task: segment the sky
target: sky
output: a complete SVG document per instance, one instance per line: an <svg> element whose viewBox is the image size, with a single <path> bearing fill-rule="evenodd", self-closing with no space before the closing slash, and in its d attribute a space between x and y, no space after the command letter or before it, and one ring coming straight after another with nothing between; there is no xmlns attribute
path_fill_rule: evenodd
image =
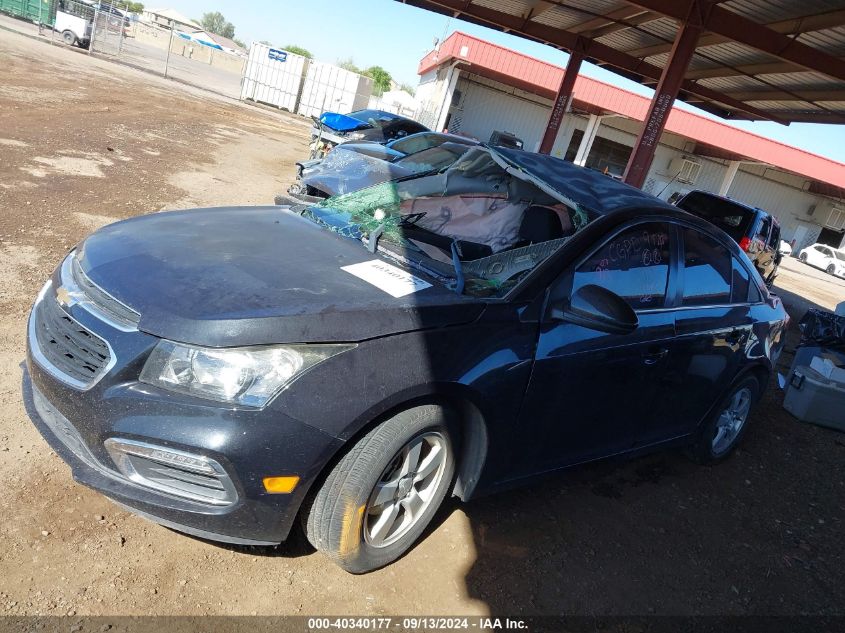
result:
<svg viewBox="0 0 845 633"><path fill-rule="evenodd" d="M433 46L435 38L443 40L453 31L459 30L560 66L565 66L568 56L559 50L515 36L405 5L395 0L161 0L171 4L158 6L150 4L148 8L172 8L198 21L204 12L219 11L235 25L237 38L245 42L266 40L280 47L297 45L310 50L316 59L333 63L351 58L358 67L377 65L386 69L397 82L416 86L419 80L416 72L419 61ZM730 125L845 163L845 126L794 123L788 126L767 122L751 122L733 121ZM652 90L586 62L580 69L583 74L650 97ZM717 118L685 104L677 105L710 118Z"/></svg>

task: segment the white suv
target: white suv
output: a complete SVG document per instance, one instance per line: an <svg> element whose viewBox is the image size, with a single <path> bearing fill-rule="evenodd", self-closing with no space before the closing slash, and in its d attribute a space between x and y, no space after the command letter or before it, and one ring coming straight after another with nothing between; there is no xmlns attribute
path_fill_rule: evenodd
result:
<svg viewBox="0 0 845 633"><path fill-rule="evenodd" d="M827 245L817 243L801 250L798 257L800 261L824 270L829 273L841 277L845 277L845 252L833 248Z"/></svg>

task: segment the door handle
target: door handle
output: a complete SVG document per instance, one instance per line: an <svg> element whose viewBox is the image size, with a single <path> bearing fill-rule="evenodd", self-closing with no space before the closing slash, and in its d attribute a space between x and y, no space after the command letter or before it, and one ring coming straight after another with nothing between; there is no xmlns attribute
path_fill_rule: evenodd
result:
<svg viewBox="0 0 845 633"><path fill-rule="evenodd" d="M644 364L649 365L654 365L667 356L669 352L668 348L650 348L647 352L643 354L643 360Z"/></svg>

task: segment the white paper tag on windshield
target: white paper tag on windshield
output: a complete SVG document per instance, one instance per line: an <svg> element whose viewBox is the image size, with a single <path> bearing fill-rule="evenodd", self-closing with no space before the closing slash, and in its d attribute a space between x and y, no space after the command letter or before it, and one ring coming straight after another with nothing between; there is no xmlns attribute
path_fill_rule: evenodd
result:
<svg viewBox="0 0 845 633"><path fill-rule="evenodd" d="M399 268L386 263L380 260L369 261L342 267L343 270L373 285L396 298L408 295L429 288L431 284Z"/></svg>

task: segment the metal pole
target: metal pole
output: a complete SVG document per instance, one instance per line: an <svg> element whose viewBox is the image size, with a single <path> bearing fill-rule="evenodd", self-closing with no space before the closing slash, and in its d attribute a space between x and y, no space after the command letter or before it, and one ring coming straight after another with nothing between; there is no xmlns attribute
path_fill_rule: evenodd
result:
<svg viewBox="0 0 845 633"><path fill-rule="evenodd" d="M556 97L544 135L539 148L539 153L550 154L557 136L560 127L572 99L574 86L583 58L581 53L573 50L570 55L562 81Z"/></svg>
<svg viewBox="0 0 845 633"><path fill-rule="evenodd" d="M171 52L173 37L173 32L174 30L173 23L171 20L170 28L171 26L169 41L168 46L165 63L164 77L166 78L168 75L169 64L169 60Z"/></svg>
<svg viewBox="0 0 845 633"><path fill-rule="evenodd" d="M119 58L122 51L122 46L124 37L125 21L125 13L124 16L120 16L120 24L119 39L118 46L117 55ZM126 5L124 5L124 12L126 9Z"/></svg>
<svg viewBox="0 0 845 633"><path fill-rule="evenodd" d="M38 35L40 36L42 35L43 13L43 8L44 0L39 0L39 14Z"/></svg>
<svg viewBox="0 0 845 633"><path fill-rule="evenodd" d="M643 185L652 162L656 148L675 100L683 83L685 74L703 28L698 24L686 22L680 24L668 62L664 68L642 128L630 157L623 176L624 182L638 188Z"/></svg>
<svg viewBox="0 0 845 633"><path fill-rule="evenodd" d="M92 55L91 54L94 47L99 13L99 6L95 7L95 8L92 26L88 49L88 55Z"/></svg>

